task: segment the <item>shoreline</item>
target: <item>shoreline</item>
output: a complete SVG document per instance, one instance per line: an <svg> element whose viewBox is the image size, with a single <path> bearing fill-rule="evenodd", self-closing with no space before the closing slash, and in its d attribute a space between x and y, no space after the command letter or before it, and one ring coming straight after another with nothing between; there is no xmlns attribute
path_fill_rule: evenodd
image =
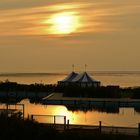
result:
<svg viewBox="0 0 140 140"><path fill-rule="evenodd" d="M14 72L13 73L8 73L8 72L6 72L4 73L4 72L3 73L2 72L0 73L0 82L5 82L8 81L12 83L22 84L22 85L31 85L31 84L43 84L43 85L57 85L57 81L64 78L64 76L68 75L69 72L43 72L42 73L41 72L39 73L39 72L33 72L34 73L26 72L24 73L24 72L16 72L14 73ZM140 87L140 80L136 81L136 83L133 82L135 80L135 76L136 78L138 77L140 77L140 71L88 71L89 74L93 77L93 76L97 76L96 79L99 79L101 81L102 84L102 86L108 86L108 85L111 85L111 86L119 86L120 88L136 88L136 87ZM48 76L60 76L61 78L60 79L57 79L55 80L55 78L52 78L51 81L48 80L48 81L46 80ZM124 76L124 77L130 76L131 78L134 78L134 79L130 79L132 81L128 82L122 78ZM112 81L112 78L110 79L110 77L112 77L113 76L113 79L115 75L115 79L114 79L116 82L114 82ZM121 77L121 79L119 79L117 81L115 79L119 77ZM103 79L102 78L101 79L99 78L100 76L102 77L103 76ZM31 78L35 78L36 77L36 79L33 79L31 80ZM104 77L107 77L104 79ZM80 73L80 71L78 71ZM45 77L44 79L43 77ZM27 79L25 80L25 78ZM40 79L38 80L38 78Z"/></svg>
<svg viewBox="0 0 140 140"><path fill-rule="evenodd" d="M81 98L65 97L61 96L64 94L60 93L53 93L48 96L47 96L40 102L43 103L45 105L64 105L71 110L76 110L81 109L86 111L87 110L92 109L90 110L95 109L108 112L118 112L120 107L132 107L138 111L140 110L140 99L125 99L127 98L121 99L101 98Z"/></svg>
<svg viewBox="0 0 140 140"><path fill-rule="evenodd" d="M45 100L45 99L48 100L65 100L74 101L72 100L81 101L106 101L110 102L114 101L118 102L120 101L124 102L122 101L127 102L140 102L140 99L125 98L93 98L79 97L63 97L63 93L52 93L47 96L42 99Z"/></svg>

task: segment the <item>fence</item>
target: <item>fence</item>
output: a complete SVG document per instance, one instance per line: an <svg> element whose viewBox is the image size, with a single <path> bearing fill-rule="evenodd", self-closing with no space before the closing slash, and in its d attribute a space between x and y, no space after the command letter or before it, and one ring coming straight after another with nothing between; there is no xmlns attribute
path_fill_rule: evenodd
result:
<svg viewBox="0 0 140 140"><path fill-rule="evenodd" d="M12 116L15 115L19 117L22 117L24 120L25 109L25 105L23 104L1 104L0 107L0 114L4 114L8 116Z"/></svg>
<svg viewBox="0 0 140 140"><path fill-rule="evenodd" d="M41 122L39 123L43 123L53 125L53 127L57 128L58 130L59 128L59 126L61 130L62 126L63 126L64 131L66 128L66 116L60 115L38 115L32 114L31 116L31 120L35 120Z"/></svg>
<svg viewBox="0 0 140 140"><path fill-rule="evenodd" d="M44 123L51 125L58 130L75 129L89 130L94 132L95 129L96 133L98 131L100 133L116 134L133 135L140 136L140 123L136 125L139 127L130 127L135 125L136 124L132 124L128 126L124 127L114 126L111 124L105 123L107 122L99 121L97 126L97 122L95 123L96 125L80 125L70 124L69 120L66 120L66 116L56 115L33 115L32 113L31 118L33 120L39 121L38 120L41 122L41 120L43 124Z"/></svg>

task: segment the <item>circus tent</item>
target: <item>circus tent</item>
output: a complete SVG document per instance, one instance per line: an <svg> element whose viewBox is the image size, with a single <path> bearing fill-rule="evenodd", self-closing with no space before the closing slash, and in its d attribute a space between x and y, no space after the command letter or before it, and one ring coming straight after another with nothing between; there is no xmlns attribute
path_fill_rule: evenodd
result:
<svg viewBox="0 0 140 140"><path fill-rule="evenodd" d="M100 81L97 81L95 80L90 76L89 75L87 72L83 72L85 73L80 74L73 79L72 82L76 83L77 84L82 87L89 87L93 86L96 87L100 86Z"/></svg>
<svg viewBox="0 0 140 140"><path fill-rule="evenodd" d="M60 81L58 81L59 86L60 85L65 85L63 86L68 85L71 83L72 83L73 79L75 79L78 75L79 74L75 72L71 72L64 80Z"/></svg>
<svg viewBox="0 0 140 140"><path fill-rule="evenodd" d="M63 86L72 85L77 85L83 87L99 87L101 83L102 82L94 80L91 76L88 76L90 75L86 72L80 73L80 74L73 72L69 74L64 80L60 81L58 81L58 84Z"/></svg>

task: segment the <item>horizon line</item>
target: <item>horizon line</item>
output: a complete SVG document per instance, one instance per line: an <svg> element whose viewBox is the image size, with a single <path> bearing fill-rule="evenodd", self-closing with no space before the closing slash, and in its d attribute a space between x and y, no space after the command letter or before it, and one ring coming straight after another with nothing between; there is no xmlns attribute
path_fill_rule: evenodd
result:
<svg viewBox="0 0 140 140"><path fill-rule="evenodd" d="M12 75L10 76L14 75L12 76L17 75L57 75L61 74L59 75L67 74L73 71L66 71L64 72L0 72L0 76L8 76ZM121 70L115 71L93 71L89 70L91 71L87 71L85 72L96 74L140 74L140 70L138 71L139 70L127 71L119 71ZM76 71L74 72L79 72L80 73L85 71Z"/></svg>

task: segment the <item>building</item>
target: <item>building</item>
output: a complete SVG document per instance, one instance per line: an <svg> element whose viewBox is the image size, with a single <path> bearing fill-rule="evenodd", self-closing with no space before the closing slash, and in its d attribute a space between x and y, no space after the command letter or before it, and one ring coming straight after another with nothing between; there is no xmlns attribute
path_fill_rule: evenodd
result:
<svg viewBox="0 0 140 140"><path fill-rule="evenodd" d="M94 80L92 77L91 78L87 72L84 72L80 74L73 72L69 74L64 80L60 81L58 81L58 85L66 86L71 85L77 85L83 87L98 87L102 84L100 83L102 82Z"/></svg>

